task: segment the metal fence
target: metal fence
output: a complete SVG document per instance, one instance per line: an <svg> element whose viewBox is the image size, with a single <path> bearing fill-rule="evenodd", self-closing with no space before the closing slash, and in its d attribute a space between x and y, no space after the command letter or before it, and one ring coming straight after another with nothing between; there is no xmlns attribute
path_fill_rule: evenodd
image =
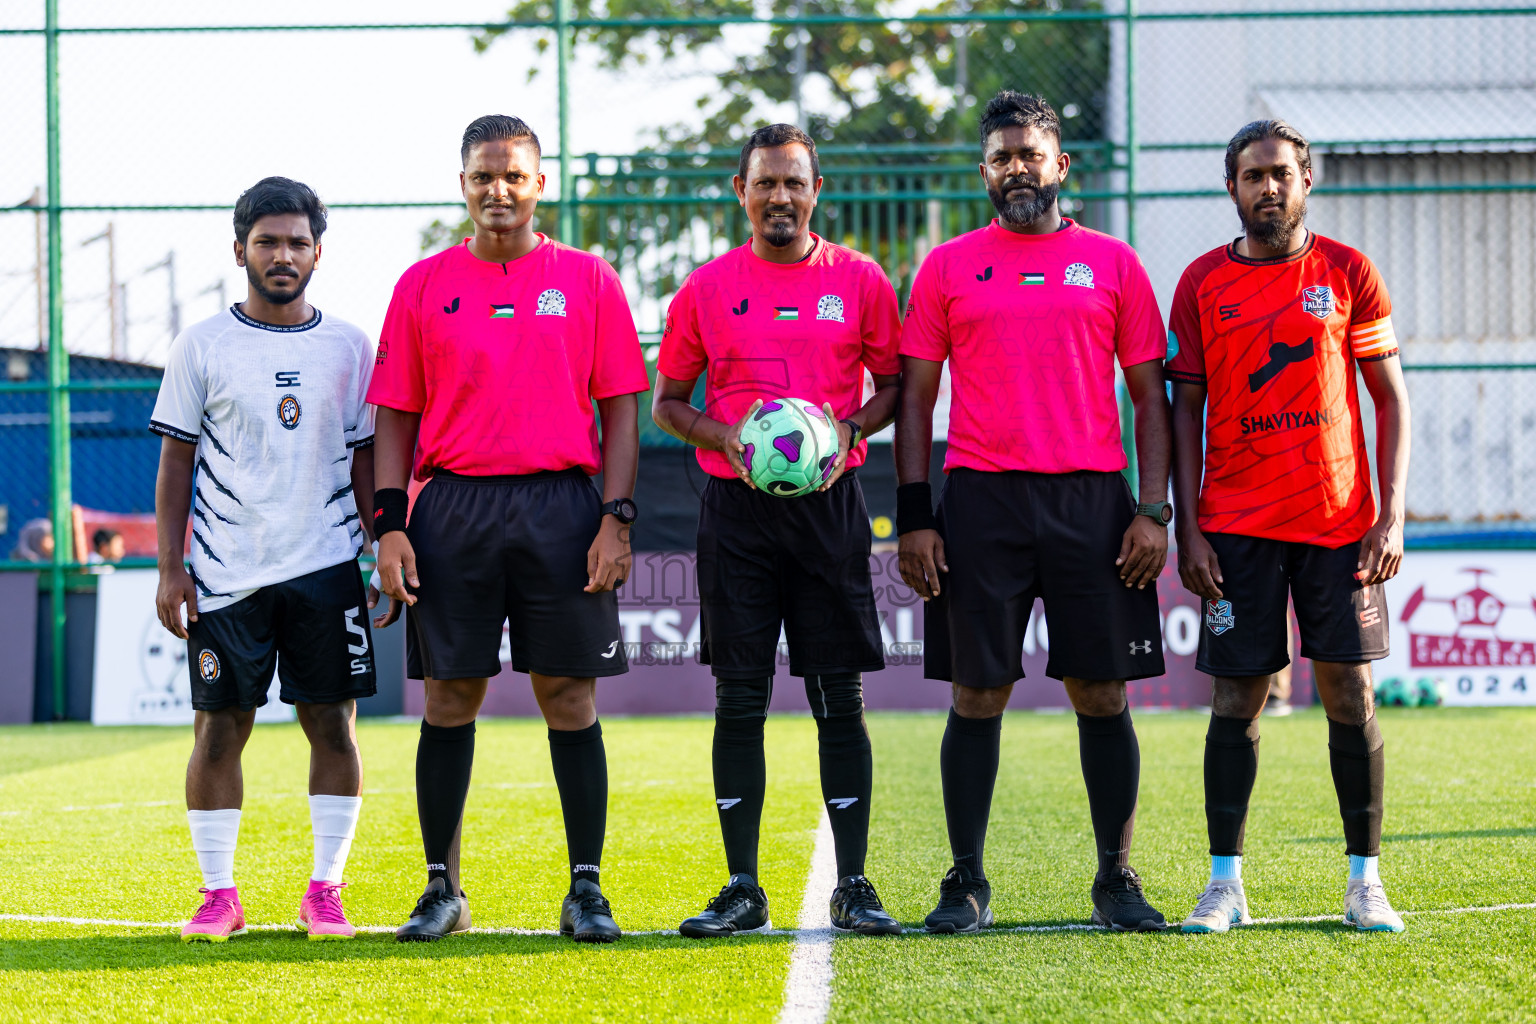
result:
<svg viewBox="0 0 1536 1024"><path fill-rule="evenodd" d="M244 283L229 257L229 211L236 193L264 174L284 173L313 183L334 212L312 293L317 304L376 332L393 283L407 263L458 238L464 222L454 183L458 132L481 112L518 112L543 133L550 180L540 228L610 259L623 277L642 331L658 331L669 298L689 270L747 237L729 181L741 140L759 123L792 119L818 136L826 185L814 225L818 233L876 256L903 297L929 248L993 216L976 172L979 107L1001 86L1041 92L1063 113L1064 147L1075 160L1062 202L1071 216L1137 244L1165 308L1184 265L1238 233L1220 165L1226 137L1253 116L1285 116L1313 138L1318 170L1309 224L1372 255L1391 288L1416 419L1409 507L1414 543L1536 544L1536 97L1530 74L1536 7L1493 3L1464 8L1295 0L1270 6L1215 0L949 0L931 5L887 0L460 0L435 6L442 23L303 24L193 23L240 13L187 3L183 23L123 24L145 9L79 0L41 0L0 13L0 59L8 89L0 177L0 341L8 370L0 394L0 547L12 552L28 523L44 519L60 542L40 562L0 561L0 567L42 569L50 600L54 708L63 706L66 589L90 583L81 539L98 521L134 531L136 550L150 552L157 441L144 431L166 349L176 330L243 297ZM405 1L378 0L370 13L412 15Z"/></svg>

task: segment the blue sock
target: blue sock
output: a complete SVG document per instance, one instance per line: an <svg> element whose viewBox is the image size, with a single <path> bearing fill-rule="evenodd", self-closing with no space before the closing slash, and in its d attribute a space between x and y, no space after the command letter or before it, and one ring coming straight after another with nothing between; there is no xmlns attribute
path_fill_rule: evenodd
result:
<svg viewBox="0 0 1536 1024"><path fill-rule="evenodd" d="M1212 856L1211 881L1241 881L1241 855L1236 856Z"/></svg>
<svg viewBox="0 0 1536 1024"><path fill-rule="evenodd" d="M1349 855L1349 881L1379 882L1378 865L1378 856L1365 856Z"/></svg>

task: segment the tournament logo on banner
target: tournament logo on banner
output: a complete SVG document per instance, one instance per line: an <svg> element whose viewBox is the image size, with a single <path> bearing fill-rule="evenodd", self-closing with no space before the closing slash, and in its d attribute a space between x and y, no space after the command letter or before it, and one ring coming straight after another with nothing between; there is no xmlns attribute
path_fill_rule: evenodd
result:
<svg viewBox="0 0 1536 1024"><path fill-rule="evenodd" d="M1407 553L1400 576L1386 585L1392 635L1392 656L1377 664L1377 677L1399 675L1411 683L1422 677L1437 680L1448 704L1536 704L1536 554L1495 552Z"/></svg>

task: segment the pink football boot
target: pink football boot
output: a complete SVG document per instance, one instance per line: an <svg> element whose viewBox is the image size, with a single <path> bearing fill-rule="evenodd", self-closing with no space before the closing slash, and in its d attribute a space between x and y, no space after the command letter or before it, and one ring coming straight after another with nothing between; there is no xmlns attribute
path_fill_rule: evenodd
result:
<svg viewBox="0 0 1536 1024"><path fill-rule="evenodd" d="M246 925L243 911L236 888L231 887L213 890L203 888L199 890L204 896L204 902L193 917L181 931L182 942L223 942L233 935L242 935L246 933Z"/></svg>
<svg viewBox="0 0 1536 1024"><path fill-rule="evenodd" d="M347 920L339 896L339 891L347 883L330 883L312 880L302 900L297 923L298 930L307 932L309 940L346 940L355 937L356 930Z"/></svg>

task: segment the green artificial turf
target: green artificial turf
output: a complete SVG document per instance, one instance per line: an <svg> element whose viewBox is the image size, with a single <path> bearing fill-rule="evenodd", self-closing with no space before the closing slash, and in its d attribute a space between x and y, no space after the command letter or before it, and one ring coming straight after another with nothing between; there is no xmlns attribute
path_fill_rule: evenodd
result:
<svg viewBox="0 0 1536 1024"><path fill-rule="evenodd" d="M1085 931L1007 932L1006 927L1086 922L1093 847L1072 716L1009 714L986 857L999 928L979 936L836 939L831 1020L1515 1020L1536 1018L1536 911L1410 915L1405 935L1359 935L1333 922L1267 924L1223 936L1119 935ZM473 934L430 945L397 945L388 934L366 934L349 943L313 943L290 931L256 931L219 946L183 946L174 930L0 920L0 1020L337 1021L471 1020L772 1021L781 1009L792 935L697 943L668 934L632 935L613 947L581 947L552 935ZM180 797L190 731L53 726L0 728L0 913L173 923L191 915L199 882ZM1529 741L1536 712L1521 710L1383 711L1389 765L1382 877L1398 910L1436 910L1536 900L1527 867L1536 857L1536 756ZM709 775L711 724L707 718L605 720L612 804L602 877L620 923L631 932L669 931L715 893L725 878ZM553 929L567 878L563 838L542 723L482 721L465 832L464 875L477 927ZM1254 916L1294 918L1340 914L1346 864L1327 760L1325 720L1315 710L1266 721L1243 870ZM942 715L871 714L877 771L869 873L897 917L916 925L932 906L947 859L937 760ZM1201 790L1203 715L1138 715L1144 772L1134 860L1152 901L1176 922L1192 907L1208 871ZM304 739L295 725L258 727L245 756L246 797L236 875L251 923L291 922L310 868ZM354 924L393 927L406 917L423 882L413 789L415 725L365 722L358 728L366 769L364 814L349 865L345 902ZM814 724L807 718L774 716L768 725L769 789L762 845L762 879L781 929L796 924L820 809Z"/></svg>

